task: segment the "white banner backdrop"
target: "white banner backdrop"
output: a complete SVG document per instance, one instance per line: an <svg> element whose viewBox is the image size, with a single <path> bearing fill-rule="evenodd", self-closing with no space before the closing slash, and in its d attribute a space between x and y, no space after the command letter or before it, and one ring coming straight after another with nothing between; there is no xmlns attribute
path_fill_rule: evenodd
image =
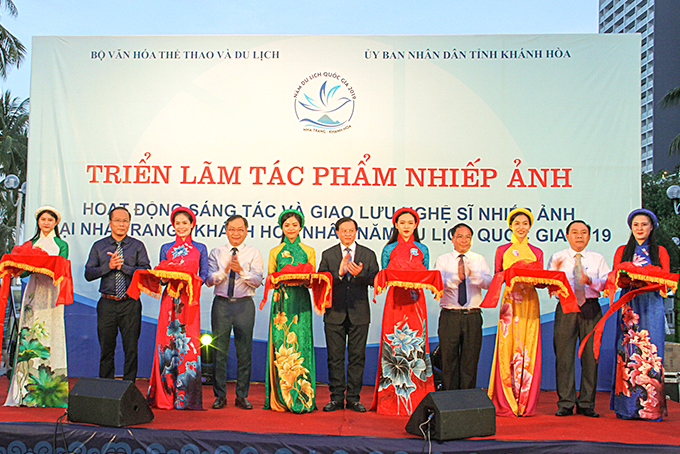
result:
<svg viewBox="0 0 680 454"><path fill-rule="evenodd" d="M379 257L391 230L390 216L399 206L413 206L421 214L420 237L430 250L430 264L452 249L445 232L458 222L467 222L475 231L473 250L484 255L492 268L495 248L509 240L505 214L514 206L530 207L536 219L529 238L548 256L567 246L562 229L573 219L584 219L592 225L591 248L611 260L616 247L627 240L626 214L640 203L639 35L435 36L222 36L36 37L33 44L27 214L44 204L55 205L64 216L60 234L69 243L77 301L94 306L98 297L98 284L84 281L83 268L92 242L107 234L107 211L114 205L126 205L133 215L131 235L143 241L155 266L161 244L174 240L168 213L177 205L189 205L199 217L194 239L211 249L225 243L223 223L230 214L243 214L250 222L248 243L258 248L265 259L281 239L276 219L284 208L300 207L307 218L302 241L315 248L318 260L323 250L338 242L332 226L340 216L352 216L359 224L359 242L373 249ZM202 328L209 331L212 290L202 288ZM383 299L373 309L369 344L378 342ZM254 338L266 341L268 310L258 312ZM143 316L157 320L159 301L143 296ZM429 299L430 337L435 339L438 303ZM556 303L542 290L542 314L552 314ZM315 345L324 346L322 319L315 318ZM484 312L487 333L497 325L497 310Z"/></svg>

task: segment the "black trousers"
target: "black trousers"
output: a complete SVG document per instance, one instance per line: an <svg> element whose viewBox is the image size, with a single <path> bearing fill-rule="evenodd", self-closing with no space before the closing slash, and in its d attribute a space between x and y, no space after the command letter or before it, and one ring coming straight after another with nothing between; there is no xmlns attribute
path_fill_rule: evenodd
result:
<svg viewBox="0 0 680 454"><path fill-rule="evenodd" d="M439 340L439 347L442 363L442 385L444 390L467 389L476 388L478 363L482 344L482 318L481 311L466 312L461 310L442 309L440 313L438 332Z"/></svg>
<svg viewBox="0 0 680 454"><path fill-rule="evenodd" d="M597 384L598 366L593 353L593 341L592 336L588 341L581 357L581 375L580 392L577 400L576 396L575 377L576 343L577 339L581 340L591 331L603 315L597 298L588 298L581 308L581 312L564 314L560 305L555 309L554 332L554 340L553 344L556 357L556 383L558 398L558 408L572 409L576 405L584 409L594 409Z"/></svg>
<svg viewBox="0 0 680 454"><path fill-rule="evenodd" d="M104 298L100 298L97 305L97 329L100 348L100 358L99 377L113 379L115 375L115 354L118 332L120 331L125 358L123 376L124 380L135 381L138 367L138 344L141 328L141 321L142 307L140 301L130 298L119 301Z"/></svg>
<svg viewBox="0 0 680 454"><path fill-rule="evenodd" d="M211 322L213 338L214 358L214 372L213 389L215 397L226 398L226 378L227 358L232 328L234 333L237 363L236 397L248 397L251 373L253 329L255 317L255 305L252 298L241 299L237 302L231 302L226 298L217 295L213 301L211 316Z"/></svg>
<svg viewBox="0 0 680 454"><path fill-rule="evenodd" d="M329 379L329 387L332 401L344 402L345 398L348 403L359 402L364 373L366 344L369 330L369 324L359 325L352 325L347 317L343 324L338 325L325 323L324 328L327 348ZM345 351L347 351L347 375L345 378Z"/></svg>

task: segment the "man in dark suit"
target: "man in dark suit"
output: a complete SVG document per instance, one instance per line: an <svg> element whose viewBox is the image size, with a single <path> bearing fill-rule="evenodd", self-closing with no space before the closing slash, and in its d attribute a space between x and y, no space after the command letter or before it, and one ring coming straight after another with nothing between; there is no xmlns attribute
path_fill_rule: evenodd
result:
<svg viewBox="0 0 680 454"><path fill-rule="evenodd" d="M337 221L335 227L340 243L324 251L319 266L319 272L330 272L333 277L333 307L325 311L324 326L327 347L329 378L329 387L331 394L331 400L322 410L327 412L343 409L345 399L348 408L358 412L365 412L366 408L360 402L360 392L362 385L365 361L365 352L370 320L370 312L368 290L379 270L375 252L356 243L357 223L347 216ZM345 349L348 357L347 378L345 381Z"/></svg>
<svg viewBox="0 0 680 454"><path fill-rule="evenodd" d="M99 377L113 379L115 374L115 354L118 332L120 332L124 353L124 362L123 379L135 382L138 368L138 343L141 331L142 315L141 301L128 296L126 292L137 269L150 269L150 263L145 245L140 241L129 236L131 214L124 206L116 206L109 211L109 221L110 235L93 243L85 268L85 280L90 281L101 279L99 289L101 296L97 304L97 330L100 346Z"/></svg>

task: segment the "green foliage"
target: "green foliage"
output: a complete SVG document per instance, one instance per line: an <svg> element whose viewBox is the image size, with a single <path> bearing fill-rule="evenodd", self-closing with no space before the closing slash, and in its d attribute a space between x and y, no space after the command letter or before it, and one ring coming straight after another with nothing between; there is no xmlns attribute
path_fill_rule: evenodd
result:
<svg viewBox="0 0 680 454"><path fill-rule="evenodd" d="M662 108L676 107L680 106L680 87L676 87L671 90L660 100L659 105ZM680 133L671 141L669 148L669 155L680 152Z"/></svg>
<svg viewBox="0 0 680 454"><path fill-rule="evenodd" d="M38 372L38 376L30 375L26 387L28 393L26 396L26 403L29 405L33 404L38 406L57 407L65 407L69 390L68 386L68 382L65 376L56 374L48 366L40 365Z"/></svg>
<svg viewBox="0 0 680 454"><path fill-rule="evenodd" d="M44 327L40 327L40 331L36 332L35 328L30 330L24 327L21 331L20 336L17 362L29 361L34 358L48 359L50 356L50 349L42 344L40 340Z"/></svg>
<svg viewBox="0 0 680 454"><path fill-rule="evenodd" d="M657 232L658 243L666 248L671 258L671 271L678 272L680 260L680 250L676 244L672 240L673 237L680 237L680 215L676 215L674 211L673 201L668 198L666 194L667 189L672 185L680 185L680 181L676 175L669 176L666 171L662 171L655 174L642 174L642 207L648 209L656 214L659 222L659 228Z"/></svg>
<svg viewBox="0 0 680 454"><path fill-rule="evenodd" d="M28 131L28 99L18 103L16 98L12 99L10 91L6 91L2 97L2 114L0 118L0 178L10 174L18 175L22 184L25 180L26 168L26 155ZM0 23L0 78L5 79L10 68L20 66L26 54L26 47ZM16 208L12 202L9 193L5 191L0 191L0 255L9 252L14 245L13 233L16 220ZM0 9L6 11L11 18L17 16L18 12L13 0L0 0Z"/></svg>
<svg viewBox="0 0 680 454"><path fill-rule="evenodd" d="M11 33L3 26L0 23L0 75L3 79L7 77L8 69L12 67L19 67L25 56L26 52L25 46Z"/></svg>
<svg viewBox="0 0 680 454"><path fill-rule="evenodd" d="M676 87L671 90L660 100L659 105L663 108L671 107L680 105L680 87Z"/></svg>
<svg viewBox="0 0 680 454"><path fill-rule="evenodd" d="M0 23L0 77L6 79L8 70L12 67L19 67L23 60L26 54L26 47L11 33ZM16 6L12 0L0 0L0 8L6 10L11 17L16 17L18 13Z"/></svg>
<svg viewBox="0 0 680 454"><path fill-rule="evenodd" d="M669 155L680 152L680 134L678 134L671 142L671 143L669 147Z"/></svg>
<svg viewBox="0 0 680 454"><path fill-rule="evenodd" d="M21 184L26 181L28 134L28 115L29 99L19 101L16 97L12 98L10 91L6 91L0 100L0 151L0 174L4 176L14 173L19 179ZM17 210L12 201L16 202L18 194L15 189L13 194L3 189L0 193L0 255L9 252L15 244L15 240L13 236Z"/></svg>
<svg viewBox="0 0 680 454"><path fill-rule="evenodd" d="M20 101L16 97L12 98L10 91L5 91L0 101L2 111L0 117L0 164L4 173L17 175L22 182L25 181L27 153L28 140L29 100L27 99Z"/></svg>

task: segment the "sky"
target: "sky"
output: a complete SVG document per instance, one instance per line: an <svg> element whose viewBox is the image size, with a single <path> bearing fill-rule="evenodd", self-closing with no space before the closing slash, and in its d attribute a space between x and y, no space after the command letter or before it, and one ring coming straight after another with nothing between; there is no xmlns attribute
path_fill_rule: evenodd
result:
<svg viewBox="0 0 680 454"><path fill-rule="evenodd" d="M598 0L419 0L339 0L335 1L305 0L293 2L262 0L200 0L196 2L169 0L121 0L112 2L72 0L14 0L19 15L12 19L5 10L0 11L0 22L28 48L28 55L19 69L11 69L8 79L0 82L1 91L11 90L13 96L23 100L30 96L31 41L33 36L173 35L279 35L422 35L497 34L563 34L598 33Z"/></svg>

